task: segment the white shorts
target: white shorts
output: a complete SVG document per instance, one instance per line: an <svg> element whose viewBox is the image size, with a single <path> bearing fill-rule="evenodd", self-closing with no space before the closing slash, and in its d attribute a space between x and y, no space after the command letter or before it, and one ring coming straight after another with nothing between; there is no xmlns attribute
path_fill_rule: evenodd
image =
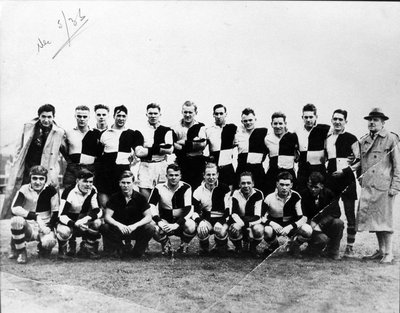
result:
<svg viewBox="0 0 400 313"><path fill-rule="evenodd" d="M164 161L149 163L151 162L141 162L139 166L138 174L137 179L138 177L138 186L141 188L153 189L156 184L166 182L166 173L167 163L164 159Z"/></svg>

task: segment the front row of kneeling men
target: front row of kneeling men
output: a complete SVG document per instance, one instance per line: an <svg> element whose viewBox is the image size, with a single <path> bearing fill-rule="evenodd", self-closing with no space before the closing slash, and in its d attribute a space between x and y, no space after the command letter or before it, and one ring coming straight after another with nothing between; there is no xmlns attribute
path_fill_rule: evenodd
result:
<svg viewBox="0 0 400 313"><path fill-rule="evenodd" d="M223 256L230 250L228 246L228 236L238 254L248 250L254 257L259 255L257 247L263 239L268 243L263 256L271 254L279 247L278 236L285 236L289 237L289 252L297 254L302 244L308 241L307 252L317 255L323 253L334 259L339 259L339 247L343 232L343 223L340 219L340 210L338 201L330 190L324 188L322 175L316 172L311 174L308 181L308 188L299 194L292 189L293 177L289 172L281 172L277 177L276 190L264 198L263 193L254 187L254 181L251 172L243 172L240 176L239 189L233 191L226 185L218 181L218 168L214 163L207 163L201 185L192 193L190 185L182 181L180 168L175 164L167 165L167 182L156 185L148 200L135 189L133 174L129 171L124 171L119 180L120 191L111 196L104 212L99 208L96 189L93 185L94 174L86 169L80 170L75 186L63 190L60 207L56 188L46 184L47 170L41 166L33 166L30 172L30 183L22 186L16 197L12 208L13 216L11 220L11 249L10 258L16 258L18 263L27 263L26 241L38 241L38 253L40 257L48 256L58 241L59 257L77 256L93 258L98 258L99 242L102 236L104 254L114 256L130 255L137 258L143 255L152 237L160 243L163 255L169 255L175 251L171 245L170 236L177 236L181 238L181 243L176 252L187 255L189 242L198 234L201 255L210 252L210 236L214 234L215 248L211 250ZM77 253L76 237L83 237Z"/></svg>

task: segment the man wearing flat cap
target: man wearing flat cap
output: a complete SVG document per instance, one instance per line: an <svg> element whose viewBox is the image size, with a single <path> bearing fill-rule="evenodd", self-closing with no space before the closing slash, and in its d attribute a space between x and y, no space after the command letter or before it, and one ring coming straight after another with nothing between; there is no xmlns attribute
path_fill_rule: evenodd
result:
<svg viewBox="0 0 400 313"><path fill-rule="evenodd" d="M363 257L364 259L371 260L380 260L380 263L392 263L393 259L392 246L393 222L393 207L395 196L400 190L400 157L399 136L388 131L384 127L385 121L389 118L378 108L373 108L369 115L364 117L368 122L369 133L362 137L360 141L361 149L361 174L360 178L361 192L358 209L357 220L357 230L375 232L377 237L379 249L371 255Z"/></svg>

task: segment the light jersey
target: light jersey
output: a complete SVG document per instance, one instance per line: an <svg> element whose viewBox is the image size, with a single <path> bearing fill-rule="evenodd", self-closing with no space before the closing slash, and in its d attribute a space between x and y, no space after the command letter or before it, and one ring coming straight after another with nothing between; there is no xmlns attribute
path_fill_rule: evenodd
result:
<svg viewBox="0 0 400 313"><path fill-rule="evenodd" d="M325 163L325 140L327 136L330 126L323 124L317 124L308 132L304 127L296 131L295 133L297 137L298 147L300 154L299 163L299 167L304 166L307 162L312 165L320 165Z"/></svg>
<svg viewBox="0 0 400 313"><path fill-rule="evenodd" d="M268 132L267 128L257 128L253 129L251 133L247 132L243 126L240 131L238 131L235 137L235 142L237 146L238 150L238 156L239 162L246 164L261 164L265 160L267 152L266 137Z"/></svg>
<svg viewBox="0 0 400 313"><path fill-rule="evenodd" d="M210 155L214 157L215 163L219 166L223 166L232 164L233 159L234 139L235 135L237 131L237 126L233 124L226 124L222 127L215 125L211 126L206 129L206 135L209 146Z"/></svg>
<svg viewBox="0 0 400 313"><path fill-rule="evenodd" d="M332 173L336 171L341 171L346 168L350 166L348 159L350 156L354 157L354 162L353 160L352 165L360 160L360 148L359 143L356 136L350 133L344 131L339 134L329 133L325 143L328 162L327 169L328 173Z"/></svg>
<svg viewBox="0 0 400 313"><path fill-rule="evenodd" d="M173 135L172 130L168 127L163 126L159 124L155 129L151 124L147 123L146 127L141 130L144 140L143 148L151 148L154 144L158 145L163 143L173 145ZM167 157L167 155L151 154L151 161L159 162L165 160ZM143 161L150 159L147 157L140 159L145 160Z"/></svg>
<svg viewBox="0 0 400 313"><path fill-rule="evenodd" d="M102 155L102 159L105 163L123 165L129 165L130 161L129 159L132 154L134 150L137 146L142 145L144 140L142 134L138 131L125 128L119 129L110 128L103 132L100 138L100 142L102 145L104 154Z"/></svg>
<svg viewBox="0 0 400 313"><path fill-rule="evenodd" d="M185 126L182 120L179 124L173 127L174 132L176 137L176 141L184 140L185 142L183 149L186 155L191 156L204 155L202 150L197 151L193 151L193 138L197 137L206 139L205 125L201 122L195 121L189 128Z"/></svg>
<svg viewBox="0 0 400 313"><path fill-rule="evenodd" d="M266 137L266 144L268 149L269 159L269 167L272 168L289 169L293 169L294 167L296 148L297 150L297 137L293 133L287 132L280 138L273 133L268 134Z"/></svg>
<svg viewBox="0 0 400 313"><path fill-rule="evenodd" d="M166 220L169 223L173 223L184 224L186 219L190 218L193 212L192 203L192 191L190 185L184 182L180 181L177 189L174 191L169 188L167 182L156 185L151 194L149 200L154 221L157 223L162 219Z"/></svg>
<svg viewBox="0 0 400 313"><path fill-rule="evenodd" d="M226 210L229 208L229 199L231 191L228 185L221 183L217 182L216 186L211 190L207 189L204 180L199 187L194 191L193 196L193 201L195 213L194 213L192 218L197 222L197 218L203 219L210 220L210 218L221 218L229 216L229 211Z"/></svg>
<svg viewBox="0 0 400 313"><path fill-rule="evenodd" d="M26 184L21 187L14 200L13 207L22 207L25 211L37 213L39 217L45 221L46 223L49 222L52 213L53 213L52 209L51 200L53 196L57 194L57 190L52 185L46 185L39 194L32 188L30 184Z"/></svg>
<svg viewBox="0 0 400 313"><path fill-rule="evenodd" d="M97 189L93 186L92 190L85 194L80 191L77 185L76 186L66 189L63 193L61 198L60 213L60 222L68 226L68 221L76 221L81 218L88 215L93 219L101 217L101 211L98 204L97 199Z"/></svg>
<svg viewBox="0 0 400 313"><path fill-rule="evenodd" d="M240 190L240 189L233 191L232 195L230 199L230 204L229 206L232 219L235 222L237 222L233 215L236 214L239 216L244 223L246 227L261 223L262 207L262 203L264 198L263 194L259 189L253 188L251 193L247 199Z"/></svg>
<svg viewBox="0 0 400 313"><path fill-rule="evenodd" d="M286 199L279 197L277 190L270 194L265 198L264 202L266 205L266 214L263 218L264 222L265 221L272 217L274 219L282 219L283 222L297 221L299 216L300 217L303 215L301 205L301 196L297 192L292 190Z"/></svg>
<svg viewBox="0 0 400 313"><path fill-rule="evenodd" d="M72 163L79 164L94 164L95 160L99 153L99 144L101 133L98 129L89 129L84 134L76 127L70 130L66 131L66 136L64 144L67 152Z"/></svg>

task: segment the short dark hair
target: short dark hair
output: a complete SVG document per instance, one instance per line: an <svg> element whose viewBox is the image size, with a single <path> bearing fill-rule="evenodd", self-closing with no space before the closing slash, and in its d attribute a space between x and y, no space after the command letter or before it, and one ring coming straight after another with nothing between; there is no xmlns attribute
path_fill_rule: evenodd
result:
<svg viewBox="0 0 400 313"><path fill-rule="evenodd" d="M75 111L77 110L90 111L90 108L88 106L82 105L80 105L76 107L75 110Z"/></svg>
<svg viewBox="0 0 400 313"><path fill-rule="evenodd" d="M119 181L120 181L125 178L132 178L132 181L134 181L134 175L130 170L126 170L124 171L123 171L120 177Z"/></svg>
<svg viewBox="0 0 400 313"><path fill-rule="evenodd" d="M317 172L312 172L309 177L309 182L313 185L317 185L319 183L323 184L325 179L324 180L324 176L321 173Z"/></svg>
<svg viewBox="0 0 400 313"><path fill-rule="evenodd" d="M280 173L277 176L277 180L276 180L277 182L282 179L283 180L291 180L289 181L293 182L293 178L292 174L287 171L284 171Z"/></svg>
<svg viewBox="0 0 400 313"><path fill-rule="evenodd" d="M244 115L248 115L251 114L255 115L255 113L253 109L248 107L248 108L243 109L242 113L240 114Z"/></svg>
<svg viewBox="0 0 400 313"><path fill-rule="evenodd" d="M337 113L341 114L343 115L345 120L347 120L347 114L348 114L346 110L341 109L337 109L333 112L332 116L332 118L334 114Z"/></svg>
<svg viewBox="0 0 400 313"><path fill-rule="evenodd" d="M313 104L309 104L311 103L307 104L303 107L302 112L309 111L311 111L315 113L316 116L317 112L317 109L315 105Z"/></svg>
<svg viewBox="0 0 400 313"><path fill-rule="evenodd" d="M159 110L159 112L161 112L161 108L159 104L155 103L151 103L147 105L146 110L147 111L149 109L154 108Z"/></svg>
<svg viewBox="0 0 400 313"><path fill-rule="evenodd" d="M127 114L128 114L128 109L125 107L127 106L121 105L114 108L114 115L113 113L114 117L117 113L122 111L123 112Z"/></svg>
<svg viewBox="0 0 400 313"><path fill-rule="evenodd" d="M222 108L223 108L226 113L227 111L227 110L225 106L221 104L216 104L213 108L213 114L217 109Z"/></svg>
<svg viewBox="0 0 400 313"><path fill-rule="evenodd" d="M77 177L77 179L87 179L93 177L94 177L93 171L92 173L90 170L86 169L82 169L78 172Z"/></svg>
<svg viewBox="0 0 400 313"><path fill-rule="evenodd" d="M284 113L280 112L274 112L271 117L271 122L272 122L274 118L283 118L285 122L286 120L286 115Z"/></svg>
<svg viewBox="0 0 400 313"><path fill-rule="evenodd" d="M47 178L48 170L44 167L40 165L35 165L30 168L29 177L33 176L31 175L45 176L47 181Z"/></svg>
<svg viewBox="0 0 400 313"><path fill-rule="evenodd" d="M240 174L240 180L243 176L247 176L251 177L251 179L254 183L254 178L252 173L249 171L245 171L241 173Z"/></svg>
<svg viewBox="0 0 400 313"><path fill-rule="evenodd" d="M169 171L170 169L174 171L181 171L181 169L179 165L175 163L172 163L168 165L166 170L168 173L168 169Z"/></svg>
<svg viewBox="0 0 400 313"><path fill-rule="evenodd" d="M38 110L38 116L42 115L41 114L41 113L46 112L52 112L53 114L53 118L55 115L55 107L51 104L45 104L41 106L40 106Z"/></svg>
<svg viewBox="0 0 400 313"><path fill-rule="evenodd" d="M103 109L107 110L108 113L110 111L109 107L103 104L98 104L94 106L94 111L97 111L99 109Z"/></svg>

